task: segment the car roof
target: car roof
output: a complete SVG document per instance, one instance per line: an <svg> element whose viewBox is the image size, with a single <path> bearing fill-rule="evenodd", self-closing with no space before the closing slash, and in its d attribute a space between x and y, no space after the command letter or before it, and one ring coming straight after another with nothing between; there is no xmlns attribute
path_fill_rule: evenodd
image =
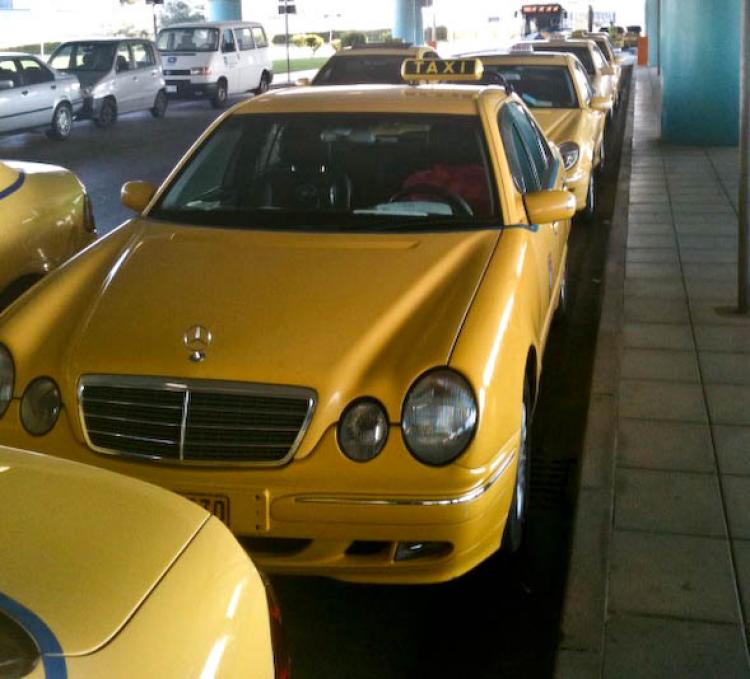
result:
<svg viewBox="0 0 750 679"><path fill-rule="evenodd" d="M177 28L214 28L221 29L242 27L249 26L257 27L262 25L261 23L253 21L227 21L223 22L219 21L215 22L205 22L198 21L194 22L181 22L164 27L162 30Z"/></svg>
<svg viewBox="0 0 750 679"><path fill-rule="evenodd" d="M323 86L311 88L291 88L275 90L262 96L242 102L232 109L233 114L260 113L307 113L326 112L387 113L391 112L425 114L478 115L478 100L486 91L502 100L509 96L502 87L467 84L458 85L452 84L406 85L371 85Z"/></svg>
<svg viewBox="0 0 750 679"><path fill-rule="evenodd" d="M464 59L474 57L489 65L500 63L525 63L541 65L566 65L570 62L578 60L576 56L570 53L562 52L532 52L516 51L518 52L505 53L465 55Z"/></svg>
<svg viewBox="0 0 750 679"><path fill-rule="evenodd" d="M337 52L334 56L340 57L345 56L361 56L380 55L395 56L414 57L418 56L426 51L434 51L431 47L427 46L397 45L375 45L371 46L354 46Z"/></svg>
<svg viewBox="0 0 750 679"><path fill-rule="evenodd" d="M585 37L580 39L561 39L551 40L541 43L536 44L544 44L556 47L573 46L578 46L591 47L592 43L595 45L594 41Z"/></svg>
<svg viewBox="0 0 750 679"><path fill-rule="evenodd" d="M149 38L142 38L126 36L109 36L105 37L97 36L92 37L88 37L62 41L59 45L87 43L119 43L125 41L147 42L151 43L153 41Z"/></svg>
<svg viewBox="0 0 750 679"><path fill-rule="evenodd" d="M12 58L29 57L33 57L43 61L43 58L38 55L29 53L21 52L13 52L7 51L9 52L0 52L0 58Z"/></svg>

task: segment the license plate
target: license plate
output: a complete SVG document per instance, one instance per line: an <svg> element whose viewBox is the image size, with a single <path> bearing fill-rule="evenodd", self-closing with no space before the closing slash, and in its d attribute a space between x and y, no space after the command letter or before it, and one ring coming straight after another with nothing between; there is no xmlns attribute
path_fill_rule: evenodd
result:
<svg viewBox="0 0 750 679"><path fill-rule="evenodd" d="M175 85L167 85L166 88L167 93L177 93L177 86Z"/></svg>
<svg viewBox="0 0 750 679"><path fill-rule="evenodd" d="M184 497L198 504L225 524L229 526L229 498L225 496L219 495L195 494L191 493L182 493Z"/></svg>

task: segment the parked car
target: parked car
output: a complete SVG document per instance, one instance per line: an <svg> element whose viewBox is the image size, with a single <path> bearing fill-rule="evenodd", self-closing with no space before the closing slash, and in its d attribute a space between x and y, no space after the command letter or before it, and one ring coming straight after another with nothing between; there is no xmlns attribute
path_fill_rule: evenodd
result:
<svg viewBox="0 0 750 679"><path fill-rule="evenodd" d="M78 77L85 103L79 117L92 119L99 127L106 128L114 124L120 115L136 111L149 110L155 118L164 117L168 103L158 51L153 42L143 39L117 38L64 42L50 55L49 64L55 69Z"/></svg>
<svg viewBox="0 0 750 679"><path fill-rule="evenodd" d="M162 54L162 60L168 95L180 98L207 98L216 109L227 106L228 96L250 92L260 94L267 91L273 79L273 71L268 40L263 26L256 22L179 23L159 31L157 44Z"/></svg>
<svg viewBox="0 0 750 679"><path fill-rule="evenodd" d="M48 136L53 139L62 140L67 139L70 134L74 117L81 110L83 103L79 81L75 78L50 68L35 56L21 53L0 52L0 134L16 132L38 128L47 128Z"/></svg>
<svg viewBox="0 0 750 679"><path fill-rule="evenodd" d="M623 38L624 48L628 48L630 49L638 47L638 42L642 32L642 27L639 25L629 25Z"/></svg>
<svg viewBox="0 0 750 679"><path fill-rule="evenodd" d="M71 171L51 165L0 160L0 296L0 312L28 289L95 239L96 233L92 207L84 186Z"/></svg>
<svg viewBox="0 0 750 679"><path fill-rule="evenodd" d="M102 470L30 452L0 447L0 495L8 508L0 525L0 675L8 678L33 677L91 679L106 677L197 677L203 668L202 676L265 679L289 675L275 673L275 662L281 671L288 661L279 643L280 619L276 606L249 557L221 522L195 503L151 485ZM39 382L27 394L27 416L37 423L49 416L49 386Z"/></svg>
<svg viewBox="0 0 750 679"><path fill-rule="evenodd" d="M125 184L122 202L140 215L104 237L0 318L0 351L6 367L0 374L0 440L118 471L205 499L207 506L217 497L233 532L245 540L257 564L267 570L376 582L433 582L458 577L491 555L503 542L510 552L519 548L526 514L531 451L528 439L551 319L565 311L568 237L576 199L565 189L562 162L521 100L498 86L407 85L285 89L240 103L212 124L159 190L144 181ZM481 64L473 61L413 62L404 62L405 76L415 83L481 75ZM49 418L31 434L24 422L24 397L42 377L51 390Z"/></svg>
<svg viewBox="0 0 750 679"><path fill-rule="evenodd" d="M370 43L344 49L330 57L311 81L300 80L297 84L328 85L379 84L403 84L401 69L404 60L408 58L422 59L440 57L430 46L416 46L406 43Z"/></svg>
<svg viewBox="0 0 750 679"><path fill-rule="evenodd" d="M614 72L614 79L616 91L616 95L614 101L614 107L619 106L620 97L621 91L620 91L622 76L622 66L623 60L622 56L617 56L615 53L608 35L601 32L596 32L576 31L571 36L572 38L593 40L599 48L606 62Z"/></svg>

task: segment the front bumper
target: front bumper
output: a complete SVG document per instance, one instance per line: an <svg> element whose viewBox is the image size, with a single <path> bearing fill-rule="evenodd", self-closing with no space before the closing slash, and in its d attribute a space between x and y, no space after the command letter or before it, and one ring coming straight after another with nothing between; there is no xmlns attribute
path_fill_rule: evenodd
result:
<svg viewBox="0 0 750 679"><path fill-rule="evenodd" d="M517 435L503 445L488 466L474 470L454 464L439 469L417 463L406 450L396 427L380 457L364 465L350 461L338 451L332 426L312 453L281 468L200 468L139 461L95 453L85 445L71 424L72 409L66 408L51 433L41 438L27 434L20 423L18 400L14 400L0 422L0 441L10 446L43 452L140 478L185 495L218 498L228 501L228 524L259 566L269 572L326 576L349 581L389 583L428 583L448 580L466 573L499 548L515 482Z"/></svg>
<svg viewBox="0 0 750 679"><path fill-rule="evenodd" d="M206 98L211 98L215 96L217 89L217 82L194 82L189 79L167 78L165 81L167 94L171 97L187 99Z"/></svg>

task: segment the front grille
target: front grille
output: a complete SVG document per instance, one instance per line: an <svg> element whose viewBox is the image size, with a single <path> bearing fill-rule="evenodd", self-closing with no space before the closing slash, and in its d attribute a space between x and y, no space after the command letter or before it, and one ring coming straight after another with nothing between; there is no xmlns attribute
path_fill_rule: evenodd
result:
<svg viewBox="0 0 750 679"><path fill-rule="evenodd" d="M315 402L315 392L306 388L201 380L179 380L145 377L91 375L82 377L79 386L79 405L85 433L90 446L97 451L165 461L199 463L277 465L285 463L293 456L311 418Z"/></svg>

